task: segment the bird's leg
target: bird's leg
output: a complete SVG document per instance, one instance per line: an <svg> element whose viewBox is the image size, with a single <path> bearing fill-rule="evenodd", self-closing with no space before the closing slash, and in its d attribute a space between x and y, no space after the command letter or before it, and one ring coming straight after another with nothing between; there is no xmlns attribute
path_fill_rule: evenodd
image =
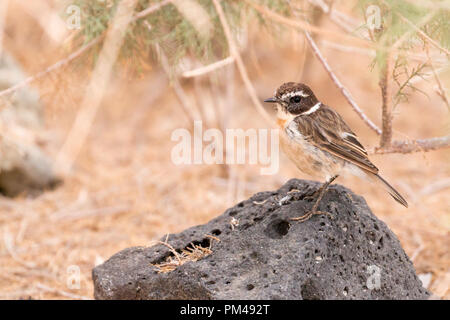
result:
<svg viewBox="0 0 450 320"><path fill-rule="evenodd" d="M329 214L326 212L317 211L317 209L328 187L338 176L337 174L330 179L323 184L317 191L319 193L317 198L312 208L309 212L302 216L301 217L291 218L291 220L303 222L307 220L313 216L315 214Z"/></svg>

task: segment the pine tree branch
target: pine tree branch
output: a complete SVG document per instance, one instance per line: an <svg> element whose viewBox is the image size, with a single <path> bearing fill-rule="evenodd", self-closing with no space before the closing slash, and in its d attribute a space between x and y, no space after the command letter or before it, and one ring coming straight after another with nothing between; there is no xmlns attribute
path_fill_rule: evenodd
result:
<svg viewBox="0 0 450 320"><path fill-rule="evenodd" d="M260 5L252 0L243 0L247 3L254 9L261 14L274 21L288 26L304 30L312 33L325 35L334 39L339 39L344 40L363 47L372 47L375 45L373 43L367 40L351 35L349 35L317 27L310 24L304 21L296 19L297 20L290 19L277 13L270 10L265 7Z"/></svg>
<svg viewBox="0 0 450 320"><path fill-rule="evenodd" d="M427 41L436 48L447 55L447 56L450 55L450 51L443 47L438 43L430 37L414 24L405 17L399 13L397 11L396 13L400 18L400 19L406 23L414 30L419 34Z"/></svg>
<svg viewBox="0 0 450 320"><path fill-rule="evenodd" d="M105 38L105 34L103 34L93 39L89 42L69 55L69 56L59 61L48 67L44 70L32 76L28 77L21 82L6 89L0 92L0 98L19 90L31 83L64 66L68 64L99 43ZM150 14L171 3L174 0L165 0L153 5L134 15L132 19L131 18L131 23L136 21Z"/></svg>

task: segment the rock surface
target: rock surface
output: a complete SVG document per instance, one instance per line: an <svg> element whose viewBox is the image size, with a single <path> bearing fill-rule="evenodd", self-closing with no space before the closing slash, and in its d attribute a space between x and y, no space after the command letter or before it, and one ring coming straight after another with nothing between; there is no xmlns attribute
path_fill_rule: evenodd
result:
<svg viewBox="0 0 450 320"><path fill-rule="evenodd" d="M339 185L332 185L324 197L319 209L331 215L317 215L302 223L288 220L293 217L302 216L312 205L312 200L304 197L312 194L320 185L315 182L292 179L275 192L261 192L225 211L222 215L203 225L193 227L177 234L170 235L167 242L179 252L193 243L207 247L211 245L212 253L197 261L190 261L167 273L159 273L153 265L163 262L172 255L168 247L161 244L150 247L132 247L119 252L93 270L94 294L96 299L427 299L429 294L422 286L409 259L403 250L397 238L387 226L372 214L364 199ZM205 234L219 238L220 242L213 240ZM232 227L231 219L240 224ZM290 190L292 199L285 198Z"/></svg>

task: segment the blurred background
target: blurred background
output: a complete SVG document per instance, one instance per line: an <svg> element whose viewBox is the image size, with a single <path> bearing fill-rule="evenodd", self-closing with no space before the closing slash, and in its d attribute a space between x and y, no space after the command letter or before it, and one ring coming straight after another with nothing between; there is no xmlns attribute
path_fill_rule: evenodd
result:
<svg viewBox="0 0 450 320"><path fill-rule="evenodd" d="M384 175L410 202L408 210L397 204L381 189L352 177L340 177L337 181L365 198L373 212L390 227L399 238L425 286L439 299L450 298L450 209L449 94L450 2L444 1L244 0L186 0L180 1L114 0L0 0L0 299L93 299L91 269L118 251L131 246L147 246L164 236L210 220L231 206L257 192L277 189L290 178L307 178L281 153L278 174L260 175L260 165L175 165L171 159L173 131L180 128L193 129L193 120L201 120L205 128L268 128L272 125L265 117L274 118L274 109L261 103L283 82L300 81L308 84L319 99L339 112L371 153L371 159ZM359 106L373 126L362 120L349 103ZM351 94L351 102L344 96L337 82Z"/></svg>

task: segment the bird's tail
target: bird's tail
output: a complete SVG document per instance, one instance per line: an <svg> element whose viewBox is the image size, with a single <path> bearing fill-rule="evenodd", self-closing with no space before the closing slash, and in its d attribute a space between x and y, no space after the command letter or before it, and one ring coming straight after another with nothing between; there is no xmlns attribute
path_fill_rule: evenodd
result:
<svg viewBox="0 0 450 320"><path fill-rule="evenodd" d="M375 174L376 180L380 181L386 190L395 200L401 204L406 207L408 207L408 203L407 202L400 193L396 190L385 180L379 175L377 174Z"/></svg>

